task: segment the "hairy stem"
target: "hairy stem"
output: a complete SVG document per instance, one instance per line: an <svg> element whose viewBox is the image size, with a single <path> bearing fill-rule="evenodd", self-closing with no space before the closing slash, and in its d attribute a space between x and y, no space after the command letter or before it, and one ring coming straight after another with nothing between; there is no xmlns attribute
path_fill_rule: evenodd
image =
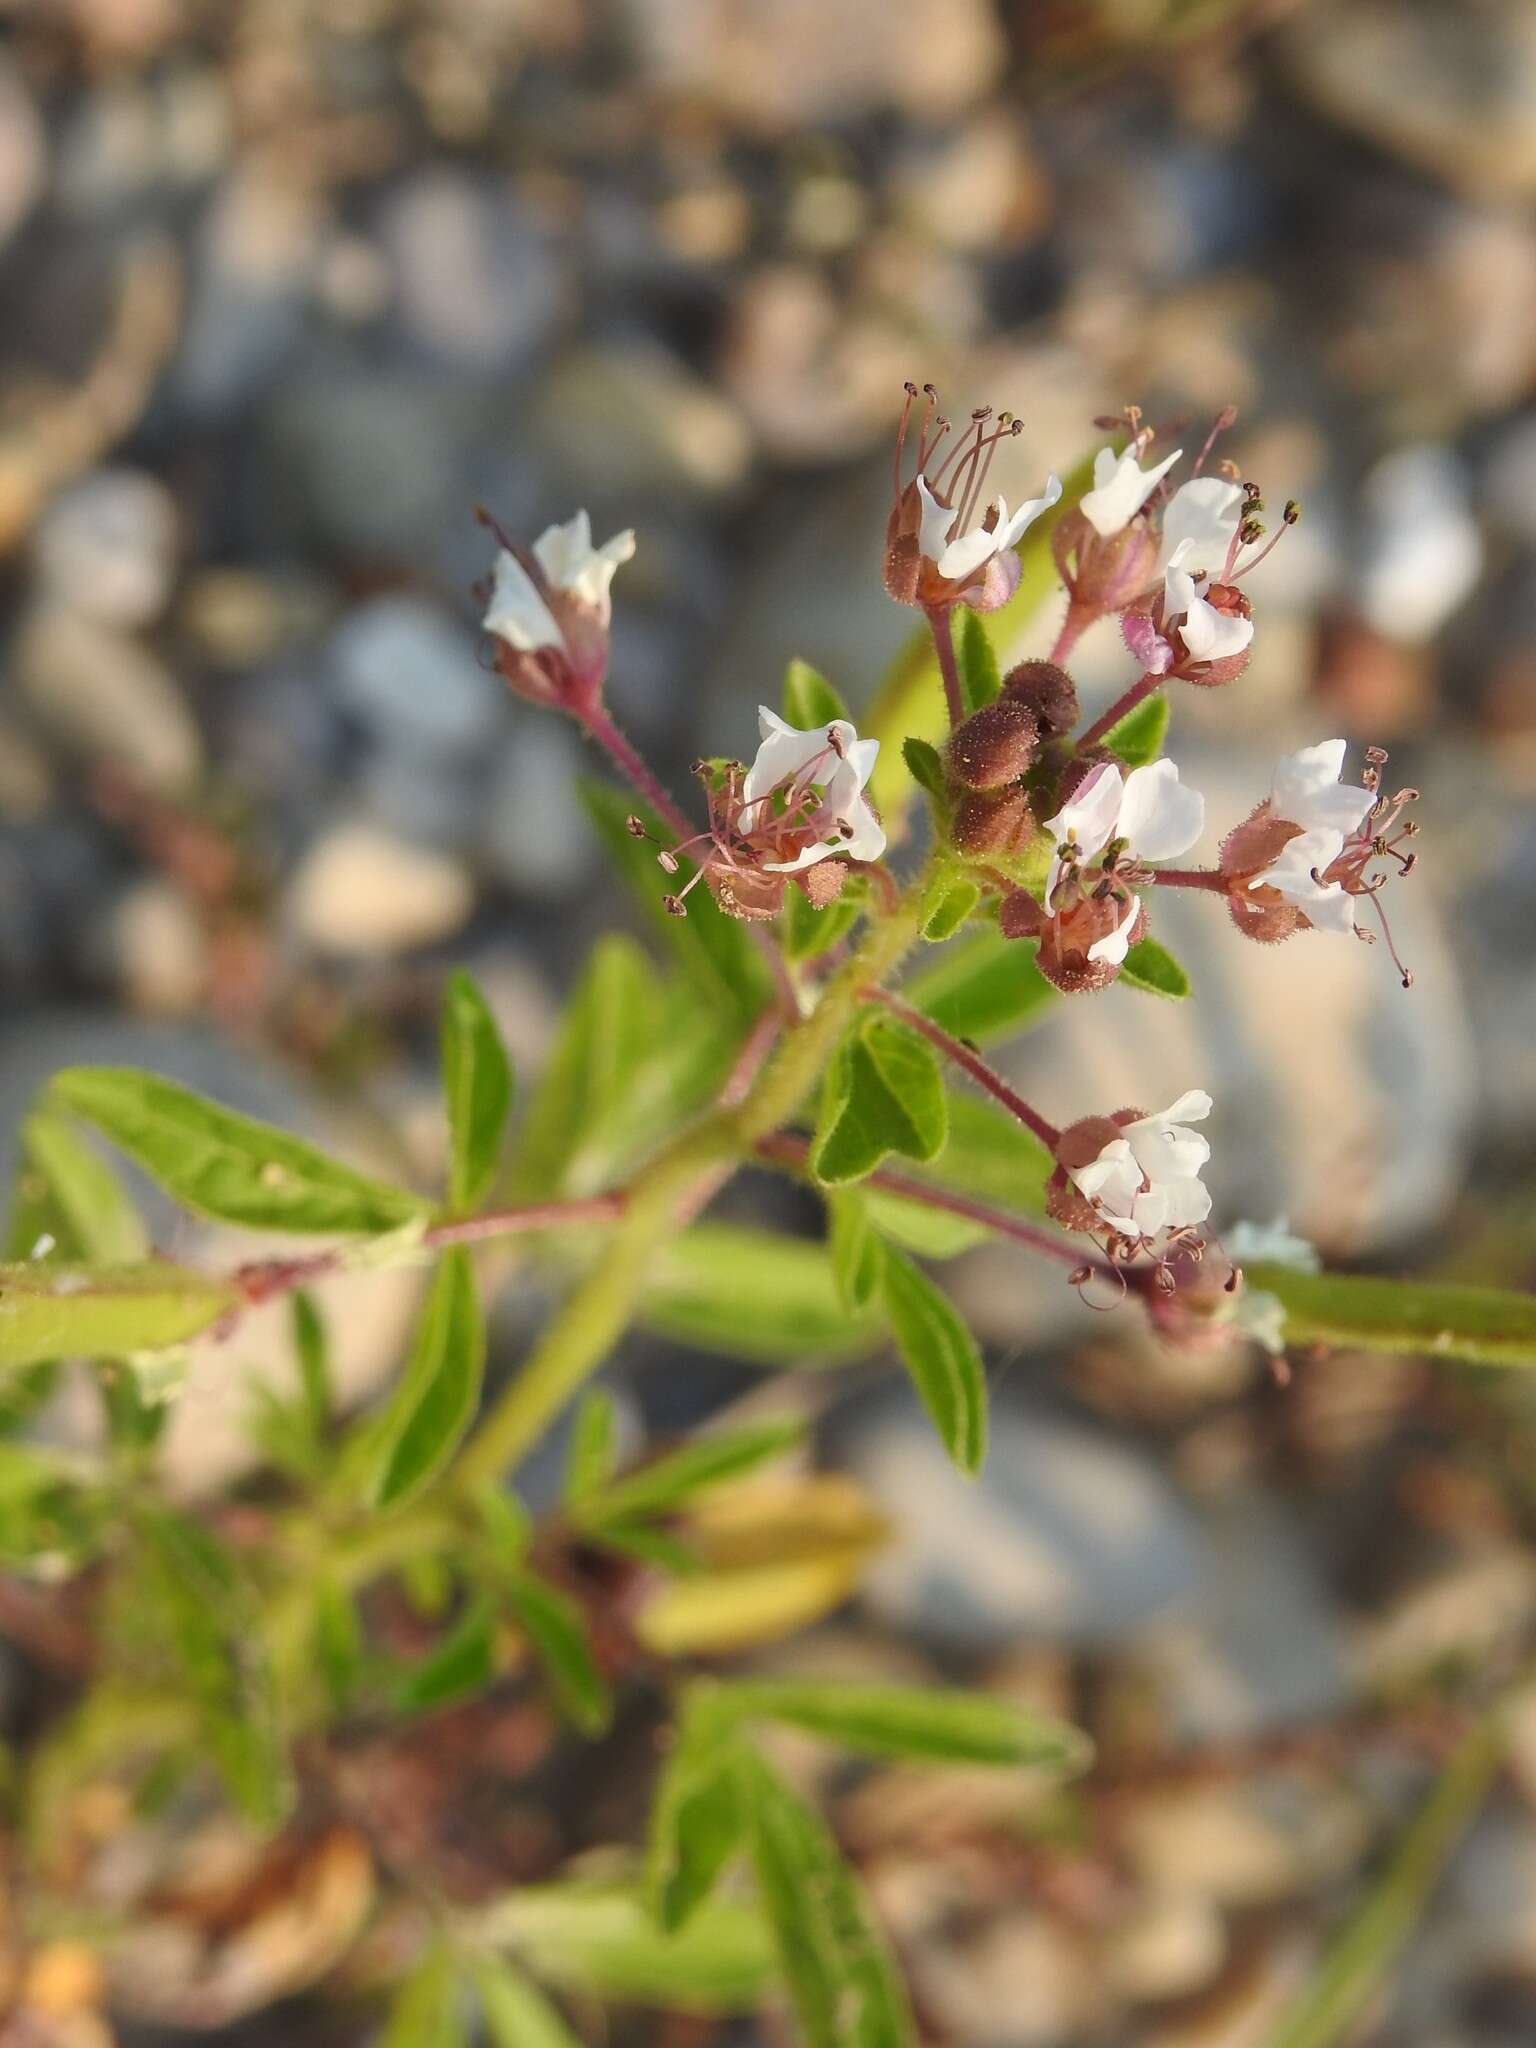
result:
<svg viewBox="0 0 1536 2048"><path fill-rule="evenodd" d="M884 989L872 988L860 992L865 1001L880 1003L931 1043L1022 1123L1049 1150L1053 1151L1060 1137L1060 1130L1043 1117L969 1046L952 1035L924 1013Z"/></svg>
<svg viewBox="0 0 1536 2048"><path fill-rule="evenodd" d="M949 609L940 607L926 612L942 677L951 729L957 728L966 714L955 652Z"/></svg>
<svg viewBox="0 0 1536 2048"><path fill-rule="evenodd" d="M1152 871L1150 880L1157 885L1225 893L1229 879L1220 869L1157 869Z"/></svg>
<svg viewBox="0 0 1536 2048"><path fill-rule="evenodd" d="M1079 754L1098 742L1167 679L1163 676L1149 672L1144 674L1112 704L1078 739L1075 751Z"/></svg>
<svg viewBox="0 0 1536 2048"><path fill-rule="evenodd" d="M587 735L605 750L621 774L680 841L691 838L696 830L632 744L615 724L605 707L599 705L581 715L580 722Z"/></svg>

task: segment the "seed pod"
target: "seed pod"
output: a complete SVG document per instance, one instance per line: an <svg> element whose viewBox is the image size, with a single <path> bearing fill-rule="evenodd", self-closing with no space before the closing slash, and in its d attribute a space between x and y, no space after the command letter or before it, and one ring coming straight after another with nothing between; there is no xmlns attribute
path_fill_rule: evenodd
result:
<svg viewBox="0 0 1536 2048"><path fill-rule="evenodd" d="M1060 665L1042 659L1021 662L1004 679L1002 701L1016 701L1026 706L1032 713L1041 739L1046 740L1067 734L1075 727L1079 714L1077 691L1070 675Z"/></svg>
<svg viewBox="0 0 1536 2048"><path fill-rule="evenodd" d="M1000 853L1022 850L1034 832L1034 820L1028 797L1014 784L997 791L966 791L956 804L950 832L956 848L968 854Z"/></svg>
<svg viewBox="0 0 1536 2048"><path fill-rule="evenodd" d="M1021 702L1000 698L971 714L958 726L950 742L949 761L957 778L973 790L993 790L1020 779L1032 765L1038 745L1038 727L1033 713Z"/></svg>

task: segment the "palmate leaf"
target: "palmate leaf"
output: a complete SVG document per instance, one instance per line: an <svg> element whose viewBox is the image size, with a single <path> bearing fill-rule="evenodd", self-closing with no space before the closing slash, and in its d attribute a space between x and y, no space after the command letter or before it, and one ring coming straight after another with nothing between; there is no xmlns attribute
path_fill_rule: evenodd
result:
<svg viewBox="0 0 1536 2048"><path fill-rule="evenodd" d="M810 1156L812 1172L825 1185L838 1185L863 1178L893 1152L918 1160L932 1160L942 1149L948 1128L942 1073L932 1049L915 1031L885 1015L865 1017L842 1041L828 1069Z"/></svg>
<svg viewBox="0 0 1536 2048"><path fill-rule="evenodd" d="M442 1070L450 1133L450 1206L459 1213L474 1209L496 1177L512 1095L512 1072L498 1028L482 993L463 971L451 975L444 993L442 1028Z"/></svg>
<svg viewBox="0 0 1536 2048"><path fill-rule="evenodd" d="M1474 1363L1514 1367L1536 1365L1536 1296L1500 1289L1451 1283L1421 1282L1327 1273L1307 1273L1258 1262L1244 1269L1250 1287L1278 1297L1285 1311L1285 1337L1292 1344L1317 1343L1357 1349L1413 1353Z"/></svg>

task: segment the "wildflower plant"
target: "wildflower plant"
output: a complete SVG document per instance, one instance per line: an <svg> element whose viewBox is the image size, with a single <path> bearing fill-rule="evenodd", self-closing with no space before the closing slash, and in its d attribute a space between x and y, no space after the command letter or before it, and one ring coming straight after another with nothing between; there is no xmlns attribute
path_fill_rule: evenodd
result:
<svg viewBox="0 0 1536 2048"><path fill-rule="evenodd" d="M519 1089L487 1000L463 973L442 992L443 1186L387 1183L147 1072L102 1067L58 1072L27 1122L0 1292L5 1552L93 1643L59 1726L17 1761L39 1931L128 1909L92 1889L90 1813L206 1806L213 1787L291 1863L340 1825L371 1870L332 1959L394 2004L391 2043L458 2040L473 1998L497 2041L566 2042L565 1992L709 2011L787 2001L810 2048L891 2048L914 2038L902 1977L853 1863L757 1737L771 1723L804 1729L847 1752L1067 1776L1089 1763L1073 1728L980 1693L742 1675L733 1658L837 1607L883 1532L871 1503L809 1465L796 1403L633 1455L598 1376L632 1326L773 1367L887 1352L905 1367L949 1456L973 1474L987 1455L984 1361L936 1265L986 1238L1179 1345L1247 1335L1263 1347L1370 1346L1497 1362L1536 1357L1533 1305L1496 1292L1329 1275L1283 1228L1213 1236L1205 1166L1222 1144L1223 1110L1194 1073L1170 1107L1029 1099L982 1049L1120 980L1147 1002L1202 998L1154 930L1164 888L1218 895L1243 938L1325 945L1374 937L1385 876L1413 865L1379 751L1352 784L1342 738L1287 756L1251 816L1229 823L1214 865L1178 869L1205 830L1205 805L1163 750L1182 686L1229 689L1234 719L1262 607L1263 495L1214 457L1223 414L1189 473L1133 409L1083 470L1009 507L993 476L1021 441L1019 420L979 409L956 435L930 389L906 392L883 565L890 595L922 614L921 637L856 718L832 683L797 661L737 759L700 761L693 799L668 792L615 725L606 700L611 616L635 536L595 545L584 513L521 549L499 531L483 609L489 655L512 690L576 724L614 770L588 790L591 819L655 940L604 937L578 981L542 1075ZM383 1798L342 1799L340 1761L366 1736L387 1748L476 1699L533 1714L530 1754L642 1727L652 1767L647 1831L593 1865L455 1882L388 1847ZM232 1364L256 1310L290 1315L295 1391L265 1396L252 1425L263 1474L240 1501L193 1512L166 1493L156 1457L186 1344ZM347 1415L333 1390L322 1283L390 1265L420 1270L421 1300L408 1357L376 1406ZM101 1139L191 1212L274 1240L231 1271L158 1253ZM789 1177L824 1205L819 1240L715 1221L709 1206L744 1169ZM104 1421L99 1453L64 1453L28 1436L27 1421L62 1374L95 1384ZM486 1385L486 1295L536 1284L556 1301L516 1369ZM1113 705L1085 721L1068 663L1089 628L1120 631L1137 673ZM518 1492L525 1461L562 1419L571 1425L561 1497L535 1515ZM1054 600L1060 625L1050 655L1004 668L998 652ZM430 1759L447 1770L465 1725L445 1718Z"/></svg>

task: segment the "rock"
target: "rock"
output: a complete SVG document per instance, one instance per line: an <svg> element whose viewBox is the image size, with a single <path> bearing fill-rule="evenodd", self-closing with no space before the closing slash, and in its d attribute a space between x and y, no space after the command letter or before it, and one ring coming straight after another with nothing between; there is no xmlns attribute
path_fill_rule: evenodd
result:
<svg viewBox="0 0 1536 2048"><path fill-rule="evenodd" d="M839 1415L832 1429L848 1468L891 1516L895 1535L866 1575L864 1593L877 1615L919 1641L974 1652L1009 1646L1031 1637L1088 1645L1115 1642L1197 1592L1202 1564L1199 1524L1152 1460L1108 1433L1011 1398L995 1403L988 1463L974 1482L960 1477L909 1391L892 1389Z"/></svg>
<svg viewBox="0 0 1536 2048"><path fill-rule="evenodd" d="M932 1938L912 1955L913 1987L924 2011L931 2012L947 2037L997 2048L1063 2048L1096 2034L1105 2019L1105 1980L1088 1943L1063 1924L1038 1911L1019 1910L999 1913L966 1937Z"/></svg>
<svg viewBox="0 0 1536 2048"><path fill-rule="evenodd" d="M551 331L562 307L563 284L547 238L525 215L508 187L441 166L418 172L389 200L382 217L382 239L393 261L400 316L409 335L438 360L471 374L504 371L528 360Z"/></svg>
<svg viewBox="0 0 1536 2048"><path fill-rule="evenodd" d="M126 1002L141 1015L175 1016L192 1014L206 994L209 965L206 933L194 905L172 882L151 876L131 887L116 905L112 918L112 948Z"/></svg>
<svg viewBox="0 0 1536 2048"><path fill-rule="evenodd" d="M315 191L300 177L287 177L273 158L253 159L219 188L200 227L190 313L174 373L174 393L181 405L199 418L219 419L243 406L276 373L302 335L304 312L319 260L322 219Z"/></svg>
<svg viewBox="0 0 1536 2048"><path fill-rule="evenodd" d="M57 604L38 607L28 616L18 637L14 658L17 681L34 710L59 741L92 761L120 763L159 792L183 794L197 783L203 767L201 737L171 672L147 647Z"/></svg>
<svg viewBox="0 0 1536 2048"><path fill-rule="evenodd" d="M1120 1816L1119 1839L1134 1870L1153 1893L1206 1899L1231 1910L1277 1905L1352 1872L1370 1842L1370 1827L1364 1806L1331 1776L1295 1770L1241 1778L1219 1778L1127 1793Z"/></svg>
<svg viewBox="0 0 1536 2048"><path fill-rule="evenodd" d="M862 451L892 423L893 400L909 367L910 343L900 334L865 317L850 317L817 269L808 266L782 264L759 269L735 298L721 363L722 378L774 458L795 463L829 463Z"/></svg>
<svg viewBox="0 0 1536 2048"><path fill-rule="evenodd" d="M46 756L29 735L12 719L0 712L0 824L28 823L38 818L48 809L54 793L53 776Z"/></svg>
<svg viewBox="0 0 1536 2048"><path fill-rule="evenodd" d="M331 639L329 651L338 699L381 747L420 764L424 774L438 758L468 755L485 746L497 732L505 711L505 687L478 665L476 637L425 599L409 594L389 594L353 608Z"/></svg>
<svg viewBox="0 0 1536 2048"><path fill-rule="evenodd" d="M12 62L0 59L0 250L8 243L42 194L47 176L47 151L44 127L23 78Z"/></svg>
<svg viewBox="0 0 1536 2048"><path fill-rule="evenodd" d="M463 866L452 858L401 841L364 822L352 821L331 825L311 847L289 885L288 912L297 934L320 950L348 957L397 954L442 940L462 925L473 906L474 888Z"/></svg>
<svg viewBox="0 0 1536 2048"><path fill-rule="evenodd" d="M375 753L364 765L355 784L359 808L390 835L443 852L469 856L478 849L488 808L489 762L447 762L411 759L400 752Z"/></svg>
<svg viewBox="0 0 1536 2048"><path fill-rule="evenodd" d="M1148 1897L1134 1915L1116 1927L1104 1953L1110 1982L1118 1996L1132 2003L1156 2003L1186 1997L1201 1989L1219 1972L1227 1952L1227 1935L1222 1915L1210 1900L1172 1892Z"/></svg>
<svg viewBox="0 0 1536 2048"><path fill-rule="evenodd" d="M573 896L590 878L599 855L575 787L583 768L576 739L566 727L544 717L521 718L501 757L486 804L486 855L493 869L510 887L522 893L557 900Z"/></svg>
<svg viewBox="0 0 1536 2048"><path fill-rule="evenodd" d="M165 608L174 574L179 524L174 500L159 480L143 472L123 468L99 470L67 487L50 504L39 523L34 542L35 571L45 597L107 628L130 629L150 624Z"/></svg>
<svg viewBox="0 0 1536 2048"><path fill-rule="evenodd" d="M1470 510L1464 468L1447 447L1428 444L1400 449L1373 467L1364 486L1362 557L1355 596L1365 620L1379 632L1393 639L1415 642L1430 639L1470 595L1484 566L1481 535Z"/></svg>
<svg viewBox="0 0 1536 2048"><path fill-rule="evenodd" d="M909 221L924 239L966 250L994 250L1042 229L1048 220L1050 194L1042 169L1030 149L1024 126L1013 108L1000 106L983 113L955 133L920 132L909 143L896 171L896 192Z"/></svg>
<svg viewBox="0 0 1536 2048"><path fill-rule="evenodd" d="M647 492L657 491L689 498L714 499L744 482L751 459L751 436L738 411L664 349L632 340L625 345L597 344L564 352L535 387L530 401L529 428L553 469L567 479L567 492L577 500L601 494L605 502L640 501Z"/></svg>

